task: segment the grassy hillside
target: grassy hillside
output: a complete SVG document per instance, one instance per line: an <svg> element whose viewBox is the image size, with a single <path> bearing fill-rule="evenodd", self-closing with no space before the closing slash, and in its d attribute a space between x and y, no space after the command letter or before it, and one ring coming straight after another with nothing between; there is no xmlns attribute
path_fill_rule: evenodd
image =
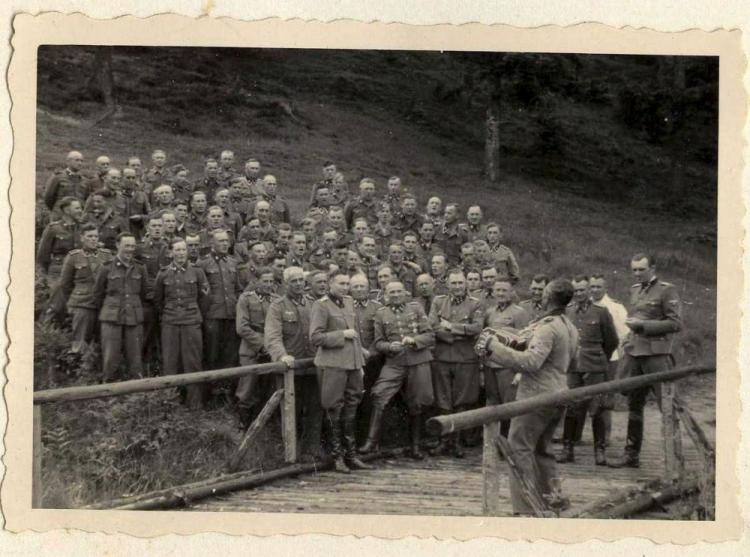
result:
<svg viewBox="0 0 750 557"><path fill-rule="evenodd" d="M374 176L381 188L389 175L398 174L421 200L434 193L464 206L480 202L489 218L504 223L507 243L517 252L525 279L540 270L556 275L595 271L611 273L614 296L626 300L630 279L627 269L629 255L642 250L656 253L662 278L677 283L685 302L686 330L682 335L680 361L713 360L715 333L715 170L709 153L713 131L709 111L688 118L680 134L692 147L684 153L685 177L684 207L671 211L661 203L663 184L669 175L670 144L653 143L645 133L628 128L616 114L622 107L604 100L616 95L620 85L644 78L651 70L641 57L589 57L578 71L580 86L575 94L559 94L554 102L503 113L503 176L500 184L490 184L482 177L482 109L460 89L469 67L462 59L436 53L239 51L230 49L201 50L124 48L113 51L113 68L120 113L102 125L94 123L104 109L96 93L85 85L93 55L89 48L40 48L37 171L37 188L71 148L82 150L89 161L108 153L118 167L132 154L147 160L154 147L167 149L171 163L184 163L198 180L204 159L231 147L241 160L253 156L278 177L283 192L299 215L324 159L332 158L346 175L353 190L361 176ZM538 146L548 144L551 132L559 149L544 154ZM555 125L550 133L547 109Z"/></svg>
<svg viewBox="0 0 750 557"><path fill-rule="evenodd" d="M387 177L397 173L422 202L434 193L462 205L481 203L489 219L503 223L507 243L518 255L523 276L522 290L535 272L561 276L598 271L610 274L613 296L625 301L631 280L627 260L636 251L652 251L658 258L661 278L676 283L684 302L685 328L679 339L678 364L715 361L716 293L716 213L715 131L710 109L690 115L680 133L681 143L652 141L647 132L625 124L621 116L622 86L645 80L652 69L639 57L590 57L577 70L581 86L542 101L505 105L502 127L502 182L490 185L482 176L484 107L461 87L470 68L465 59L436 53L316 52L205 50L186 54L182 49L118 49L113 52L114 79L120 111L104 124L95 123L104 110L99 95L86 84L93 56L90 48L40 48L37 130L37 192L70 149L81 150L91 165L96 156L107 153L120 168L130 155L139 155L146 165L152 149L165 148L172 162L186 164L195 180L200 178L204 159L230 147L241 161L253 156L279 178L280 189L299 216L325 159L335 160L353 188L363 175L375 178L382 193ZM238 437L231 414L224 410L207 412L195 426L169 392L88 403L83 414L75 407L62 405L45 417L45 503L65 507L205 478L220 472ZM678 146L686 180L678 206L664 202L662 191ZM281 461L277 433L273 429L249 459L248 466L267 467ZM61 351L66 341L42 333L37 341ZM712 399L713 385L708 379L688 389ZM76 381L96 381L94 376L81 375Z"/></svg>

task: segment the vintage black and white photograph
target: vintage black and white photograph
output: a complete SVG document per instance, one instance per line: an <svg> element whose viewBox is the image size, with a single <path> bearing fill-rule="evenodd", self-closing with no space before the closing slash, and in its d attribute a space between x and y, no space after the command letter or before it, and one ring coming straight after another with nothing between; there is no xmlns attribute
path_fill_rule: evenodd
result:
<svg viewBox="0 0 750 557"><path fill-rule="evenodd" d="M719 107L719 56L435 50L271 48L46 44L36 52L35 203L33 368L33 507L39 509L180 510L210 512L715 521Z"/></svg>

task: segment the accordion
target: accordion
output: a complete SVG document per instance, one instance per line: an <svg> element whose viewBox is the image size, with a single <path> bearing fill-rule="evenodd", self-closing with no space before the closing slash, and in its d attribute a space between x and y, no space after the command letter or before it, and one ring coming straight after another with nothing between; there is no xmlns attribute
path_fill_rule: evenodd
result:
<svg viewBox="0 0 750 557"><path fill-rule="evenodd" d="M501 329L485 328L480 334L475 344L474 349L478 356L483 357L487 357L487 348L490 340L494 338L504 345L512 349L519 351L524 351L527 347L531 334L530 330L527 334L525 329L519 333L505 329Z"/></svg>

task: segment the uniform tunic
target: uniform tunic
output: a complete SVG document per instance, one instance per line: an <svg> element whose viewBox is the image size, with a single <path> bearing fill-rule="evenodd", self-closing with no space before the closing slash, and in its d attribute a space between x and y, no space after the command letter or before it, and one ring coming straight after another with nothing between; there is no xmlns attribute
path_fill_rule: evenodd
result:
<svg viewBox="0 0 750 557"><path fill-rule="evenodd" d="M142 301L145 297L147 288L146 277L147 273L144 266L134 261L128 263L116 256L112 261L100 267L96 276L94 291L97 304L100 308L99 319L101 326L101 336L103 363L103 378L106 383L116 378L121 358L121 350L124 346L126 360L131 378L136 378L142 376L143 314Z"/></svg>
<svg viewBox="0 0 750 557"><path fill-rule="evenodd" d="M377 380L372 389L373 406L382 410L406 382L406 401L410 414L415 415L420 413L422 407L432 405L434 400L430 363L432 359L431 349L435 343L435 336L428 318L419 302L411 302L407 304L393 305L381 307L375 314L374 329L375 338L374 347L385 356L385 363ZM406 335L414 338L416 345L406 347L401 352L395 353L390 349L392 342L401 342Z"/></svg>
<svg viewBox="0 0 750 557"><path fill-rule="evenodd" d="M631 287L630 311L629 317L644 320L644 324L636 330L631 332L625 343L623 365L622 370L624 377L629 377L669 370L675 364L672 356L674 335L682 329L681 303L675 287L670 283L659 281L657 277L644 284L638 283ZM660 385L632 390L628 393L629 411L626 453L639 454L643 437L643 411L649 389L653 387L660 401Z"/></svg>
<svg viewBox="0 0 750 557"><path fill-rule="evenodd" d="M550 315L532 323L524 332L531 336L526 351L517 351L497 343L493 343L489 358L498 365L519 370L522 374L517 394L519 400L542 394L567 390L566 379L567 371L574 362L578 341L578 334L574 325L562 315ZM544 407L512 419L508 439L515 456L516 464L533 483L542 496L553 494L553 484L560 483L554 456L547 449L564 411L557 407ZM525 496L523 488L514 473L508 473L513 511L522 514L532 514L532 508Z"/></svg>
<svg viewBox="0 0 750 557"><path fill-rule="evenodd" d="M47 276L48 284L51 290L55 288L61 272L64 257L72 250L78 247L80 243L79 232L79 227L77 223L61 220L52 222L45 227L40 240L37 253L37 262L42 270Z"/></svg>
<svg viewBox="0 0 750 557"><path fill-rule="evenodd" d="M441 410L450 411L459 406L472 404L477 401L479 393L479 374L477 357L473 348L473 342L483 327L483 314L481 304L478 299L468 296L457 297L447 295L434 297L429 316L431 324L435 331L437 341L434 349L433 376L436 404ZM450 330L443 329L440 323L443 318L451 323Z"/></svg>
<svg viewBox="0 0 750 557"><path fill-rule="evenodd" d="M280 298L277 294L259 292L248 286L238 298L236 313L236 333L240 337L239 360L240 366L251 365L269 361L268 355L264 347L264 331L266 315L272 302ZM246 375L240 377L235 394L241 406L252 407L260 402L261 394L258 387L267 378L256 375Z"/></svg>
<svg viewBox="0 0 750 557"><path fill-rule="evenodd" d="M490 246L490 252L492 259L492 265L496 268L498 275L498 280L505 278L510 280L514 285L518 281L520 273L519 266L513 252L507 247L501 244Z"/></svg>
<svg viewBox="0 0 750 557"><path fill-rule="evenodd" d="M314 355L314 348L310 342L309 332L310 328L310 311L313 301L305 295L298 297L287 294L273 301L269 306L265 323L264 345L272 361L278 361L283 357L289 355L296 359L309 358ZM303 375L295 374L295 406L298 428L298 433L301 437L301 454L318 454L320 450L320 441L322 418L319 387L316 375Z"/></svg>
<svg viewBox="0 0 750 557"><path fill-rule="evenodd" d="M448 265L451 266L459 264L461 257L461 246L465 243L469 241L469 235L466 229L455 223L449 224L445 224L436 231L434 241L441 249L446 256Z"/></svg>
<svg viewBox="0 0 750 557"><path fill-rule="evenodd" d="M113 256L110 251L103 249L86 250L82 249L77 249L69 252L63 262L60 283L60 291L59 302L65 303L72 318L72 328L73 332L72 351L79 352L85 344L93 341L97 319L97 304L94 293L95 279L100 267L110 262ZM60 308L55 308L59 313Z"/></svg>
<svg viewBox="0 0 750 557"><path fill-rule="evenodd" d="M336 298L325 296L313 303L310 320L310 342L317 348L314 362L319 371L319 377L321 393L321 404L324 409L342 409L356 412L356 408L361 399L363 390L363 377L362 368L365 363L360 336L350 339L345 338L343 331L347 329L353 329L359 334L360 329L351 297Z"/></svg>
<svg viewBox="0 0 750 557"><path fill-rule="evenodd" d="M484 371L487 400L487 404L503 404L515 400L517 387L511 383L516 372L513 368L503 367L491 360L486 362L486 366ZM484 326L497 330L508 330L512 332L517 332L527 326L530 320L529 316L525 310L519 306L511 303L500 305L494 302L494 307L489 307L485 310L484 319ZM501 425L501 432L507 436L510 421L504 421Z"/></svg>
<svg viewBox="0 0 750 557"><path fill-rule="evenodd" d="M345 218L347 226L347 229L351 229L354 221L360 218L365 218L370 226L373 227L377 224L378 220L377 215L377 203L374 199L366 200L360 197L356 197L347 203L345 210Z"/></svg>
<svg viewBox="0 0 750 557"><path fill-rule="evenodd" d="M56 209L57 203L63 198L68 196L75 197L83 204L89 196L92 191L80 173L74 171L69 168L56 170L46 183L43 196L45 204L49 210Z"/></svg>
<svg viewBox="0 0 750 557"><path fill-rule="evenodd" d="M209 286L209 294L205 299L203 308L204 356L207 369L215 369L235 366L238 361L239 338L236 333L235 321L237 300L238 295L242 290L239 277L237 260L232 256L212 252L198 261L197 265L206 275Z"/></svg>

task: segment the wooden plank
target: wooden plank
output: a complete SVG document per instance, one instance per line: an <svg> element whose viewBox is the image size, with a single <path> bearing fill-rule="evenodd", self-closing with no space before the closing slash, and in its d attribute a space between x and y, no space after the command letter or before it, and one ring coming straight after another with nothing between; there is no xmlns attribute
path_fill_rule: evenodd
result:
<svg viewBox="0 0 750 557"><path fill-rule="evenodd" d="M497 516L499 509L499 490L500 456L496 444L496 440L500 435L500 422L496 421L483 426L482 476L483 480L483 488L482 511L485 516Z"/></svg>
<svg viewBox="0 0 750 557"><path fill-rule="evenodd" d="M691 367L660 372L604 382L594 385L539 395L505 404L488 406L467 411L430 418L427 423L427 430L434 435L442 435L481 426L492 421L505 420L544 407L563 406L572 402L591 398L597 395L621 392L662 382L672 381L693 375L715 373L715 368L703 367Z"/></svg>
<svg viewBox="0 0 750 557"><path fill-rule="evenodd" d="M284 393L284 389L278 389L272 395L256 418L247 429L237 449L230 459L228 466L228 471L232 472L237 470L251 443L254 441L258 434L268 421L275 410L279 405L281 399Z"/></svg>
<svg viewBox="0 0 750 557"><path fill-rule="evenodd" d="M293 368L289 368L283 373L284 385L283 387L284 397L282 409L282 434L284 445L285 460L288 464L296 462L298 457L297 444L296 410L294 381L295 375Z"/></svg>
<svg viewBox="0 0 750 557"><path fill-rule="evenodd" d="M43 494L42 473L43 444L42 437L42 406L39 404L34 404L33 409L33 465L32 488L32 508L43 508L43 503L42 498Z"/></svg>
<svg viewBox="0 0 750 557"><path fill-rule="evenodd" d="M664 454L665 476L668 481L679 480L684 474L684 462L681 448L681 433L674 405L674 401L676 390L676 385L672 381L661 384L662 433L664 448Z"/></svg>
<svg viewBox="0 0 750 557"><path fill-rule="evenodd" d="M34 393L34 404L102 398L145 392L187 385L235 378L251 374L260 375L278 373L286 373L290 371L285 364L277 362L189 373L168 375L156 377L93 385L69 387L39 391ZM311 358L296 360L291 371L300 374L307 374L307 368L313 367Z"/></svg>

